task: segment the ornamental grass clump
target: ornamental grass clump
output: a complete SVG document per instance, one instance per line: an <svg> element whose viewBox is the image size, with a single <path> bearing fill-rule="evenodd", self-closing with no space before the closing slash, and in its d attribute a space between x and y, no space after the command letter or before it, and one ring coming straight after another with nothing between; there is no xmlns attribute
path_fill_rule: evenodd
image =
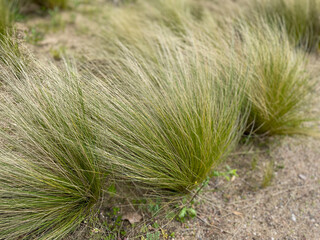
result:
<svg viewBox="0 0 320 240"><path fill-rule="evenodd" d="M248 100L251 105L251 112L248 124L248 128L257 134L267 135L280 134L310 133L310 130L304 124L315 120L311 113L312 109L312 94L314 90L315 81L311 79L306 70L306 62L305 53L293 47L290 43L285 31L281 31L276 27L272 27L265 23L258 26L252 26L244 25L240 27L240 57L238 61L244 64L249 73L248 81L247 96Z"/></svg>
<svg viewBox="0 0 320 240"><path fill-rule="evenodd" d="M232 71L232 66L221 65L216 62L216 54L196 39L189 45L170 37L170 33L161 34L159 29L157 44L153 44L152 60L147 59L132 47L131 49L121 46L122 59L108 66L112 69L112 74L97 78L91 77L90 103L95 120L93 124L98 131L99 142L106 144L101 146L98 154L104 161L107 169L117 179L128 182L132 182L137 186L152 191L156 194L186 194L201 184L236 144L244 129L245 116L242 112L244 95L243 88L236 71Z"/></svg>
<svg viewBox="0 0 320 240"><path fill-rule="evenodd" d="M263 0L255 3L255 6L249 15L257 15L265 18L269 23L276 24L280 26L285 28L291 42L304 48L309 51L319 49L320 37L320 1L316 0Z"/></svg>
<svg viewBox="0 0 320 240"><path fill-rule="evenodd" d="M6 65L1 65L2 70L0 76L3 83L0 95L0 113L1 117L0 126L0 239L61 239L79 226L81 222L95 214L102 192L104 180L95 152L95 134L88 123L90 116L87 110L81 87L76 80L78 75L72 67L67 67L61 71L50 65L43 66L32 60L32 69L28 67L18 59L12 59L13 65L10 64L9 55L6 55ZM16 72L16 64L19 64L19 73Z"/></svg>

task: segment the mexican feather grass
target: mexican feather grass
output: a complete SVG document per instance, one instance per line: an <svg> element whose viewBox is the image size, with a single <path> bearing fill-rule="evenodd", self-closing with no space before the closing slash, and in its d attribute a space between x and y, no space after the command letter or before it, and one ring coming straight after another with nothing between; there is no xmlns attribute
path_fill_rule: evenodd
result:
<svg viewBox="0 0 320 240"><path fill-rule="evenodd" d="M30 69L21 61L14 59L14 67L10 66L9 55L6 55L7 63L2 69L0 76L4 83L1 92L1 99L0 111L1 117L0 140L0 239L60 239L79 226L82 221L94 214L101 197L103 179L94 150L95 136L87 122L90 116L86 111L86 105L83 99L81 88L76 82L76 71L70 67L66 67L63 72L50 65L44 67L35 61L31 64L37 67ZM16 64L19 64L19 73L16 72Z"/></svg>
<svg viewBox="0 0 320 240"><path fill-rule="evenodd" d="M145 46L153 49L151 58L146 58L140 50L120 46L123 58L113 64L111 74L90 82L92 90L91 99L92 108L95 113L95 128L99 130L99 136L106 145L100 147L99 156L104 159L107 167L117 179L132 182L141 187L153 191L157 194L162 193L168 194L187 193L195 188L205 180L214 167L218 165L237 142L242 132L246 113L242 115L242 109L244 94L237 72L232 70L232 66L225 67L215 61L216 55L195 39L193 44L187 45L182 40L175 37L170 38L170 33L166 32L159 35L157 42L152 46Z"/></svg>
<svg viewBox="0 0 320 240"><path fill-rule="evenodd" d="M309 51L319 49L320 37L320 1L316 0L264 0L260 1L256 1L254 6L250 12L250 15L257 15L266 19L269 23L273 24L277 24L284 27L288 35L291 42Z"/></svg>
<svg viewBox="0 0 320 240"><path fill-rule="evenodd" d="M263 135L284 134L293 134L297 133L306 134L311 133L313 130L304 124L316 122L316 117L312 112L313 93L315 88L315 80L311 78L306 69L307 63L305 53L293 47L285 32L262 21L258 26L243 25L239 27L240 31L240 48L238 61L243 63L248 72L248 79L247 98L251 106L251 112L249 120L249 124L254 133Z"/></svg>

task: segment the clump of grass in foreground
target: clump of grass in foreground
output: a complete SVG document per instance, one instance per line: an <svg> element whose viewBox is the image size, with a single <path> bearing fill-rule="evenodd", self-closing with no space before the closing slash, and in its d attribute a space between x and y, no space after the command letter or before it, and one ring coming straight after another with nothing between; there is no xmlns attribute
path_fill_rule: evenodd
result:
<svg viewBox="0 0 320 240"><path fill-rule="evenodd" d="M135 53L134 47L130 50L122 48L123 59L112 66L112 74L104 78L89 81L92 90L90 103L95 114L95 128L99 129L99 141L106 144L100 148L99 156L105 160L106 165L116 178L132 182L156 193L187 193L203 182L214 167L218 165L237 142L242 132L245 117L241 115L244 94L243 87L238 84L239 80L236 71L232 71L232 66L216 65L216 55L203 44L194 39L193 44L189 46L182 41L176 41L168 37L169 33L161 33L154 47L152 61L148 61L145 57Z"/></svg>
<svg viewBox="0 0 320 240"><path fill-rule="evenodd" d="M251 111L248 128L253 130L257 134L280 134L311 133L302 124L312 121L311 108L312 93L315 82L310 77L306 70L306 61L304 53L297 50L292 47L285 33L263 23L258 26L240 26L241 38L240 57L238 61L243 62L249 73L247 95L248 100L251 105Z"/></svg>
<svg viewBox="0 0 320 240"><path fill-rule="evenodd" d="M96 138L88 122L90 115L87 111L80 85L76 83L77 73L69 66L63 72L51 66L44 67L35 62L31 65L38 67L34 69L27 68L23 62L13 58L14 65L19 64L19 74L16 73L16 68L9 64L2 69L0 77L4 82L4 90L1 94L0 99L1 103L0 108L1 121L0 126L0 187L0 231L1 239L60 239L73 230L85 219L95 214L96 207L99 202L104 182L94 150ZM8 62L10 56L6 55Z"/></svg>
<svg viewBox="0 0 320 240"><path fill-rule="evenodd" d="M249 14L257 15L266 19L269 23L278 25L285 28L291 42L301 46L310 51L310 50L319 49L320 37L320 1L316 0L264 0L256 2L254 9Z"/></svg>

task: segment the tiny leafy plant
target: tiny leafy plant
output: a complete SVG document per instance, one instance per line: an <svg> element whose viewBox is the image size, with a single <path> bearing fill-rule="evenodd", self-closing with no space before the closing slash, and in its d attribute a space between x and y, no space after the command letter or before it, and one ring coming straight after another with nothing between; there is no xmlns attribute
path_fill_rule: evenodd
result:
<svg viewBox="0 0 320 240"><path fill-rule="evenodd" d="M64 29L65 25L65 23L61 16L57 7L48 10L51 20L50 22L50 26L49 26L51 30L55 31L59 29Z"/></svg>
<svg viewBox="0 0 320 240"><path fill-rule="evenodd" d="M179 210L178 211L176 215L174 216L176 220L183 223L188 219L193 218L197 216L197 212L194 207L195 202L194 200L195 196L199 194L201 189L199 188L196 192L191 199L190 199L186 197L182 198L182 206L178 206L180 205L178 204L174 207Z"/></svg>
<svg viewBox="0 0 320 240"><path fill-rule="evenodd" d="M215 177L221 177L221 176L225 178L228 182L229 181L233 178L231 177L238 177L237 170L238 169L231 169L227 164L226 169L228 171L213 171L212 176Z"/></svg>
<svg viewBox="0 0 320 240"><path fill-rule="evenodd" d="M37 27L33 27L29 29L30 30L26 32L25 39L28 43L36 45L44 39L44 33L36 28Z"/></svg>
<svg viewBox="0 0 320 240"><path fill-rule="evenodd" d="M195 209L191 207L183 207L179 213L177 219L182 222L184 222L188 217L192 218L196 217L197 213Z"/></svg>
<svg viewBox="0 0 320 240"><path fill-rule="evenodd" d="M271 185L271 183L274 177L274 161L270 161L265 168L264 173L263 179L261 185L262 188L265 188Z"/></svg>

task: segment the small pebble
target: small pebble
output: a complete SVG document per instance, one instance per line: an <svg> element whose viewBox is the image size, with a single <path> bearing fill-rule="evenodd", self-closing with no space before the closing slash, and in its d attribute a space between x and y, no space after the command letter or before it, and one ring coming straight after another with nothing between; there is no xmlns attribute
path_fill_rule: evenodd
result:
<svg viewBox="0 0 320 240"><path fill-rule="evenodd" d="M291 217L292 221L296 222L296 217L293 213Z"/></svg>
<svg viewBox="0 0 320 240"><path fill-rule="evenodd" d="M306 180L307 177L305 175L301 174L299 174L298 177L303 180Z"/></svg>

